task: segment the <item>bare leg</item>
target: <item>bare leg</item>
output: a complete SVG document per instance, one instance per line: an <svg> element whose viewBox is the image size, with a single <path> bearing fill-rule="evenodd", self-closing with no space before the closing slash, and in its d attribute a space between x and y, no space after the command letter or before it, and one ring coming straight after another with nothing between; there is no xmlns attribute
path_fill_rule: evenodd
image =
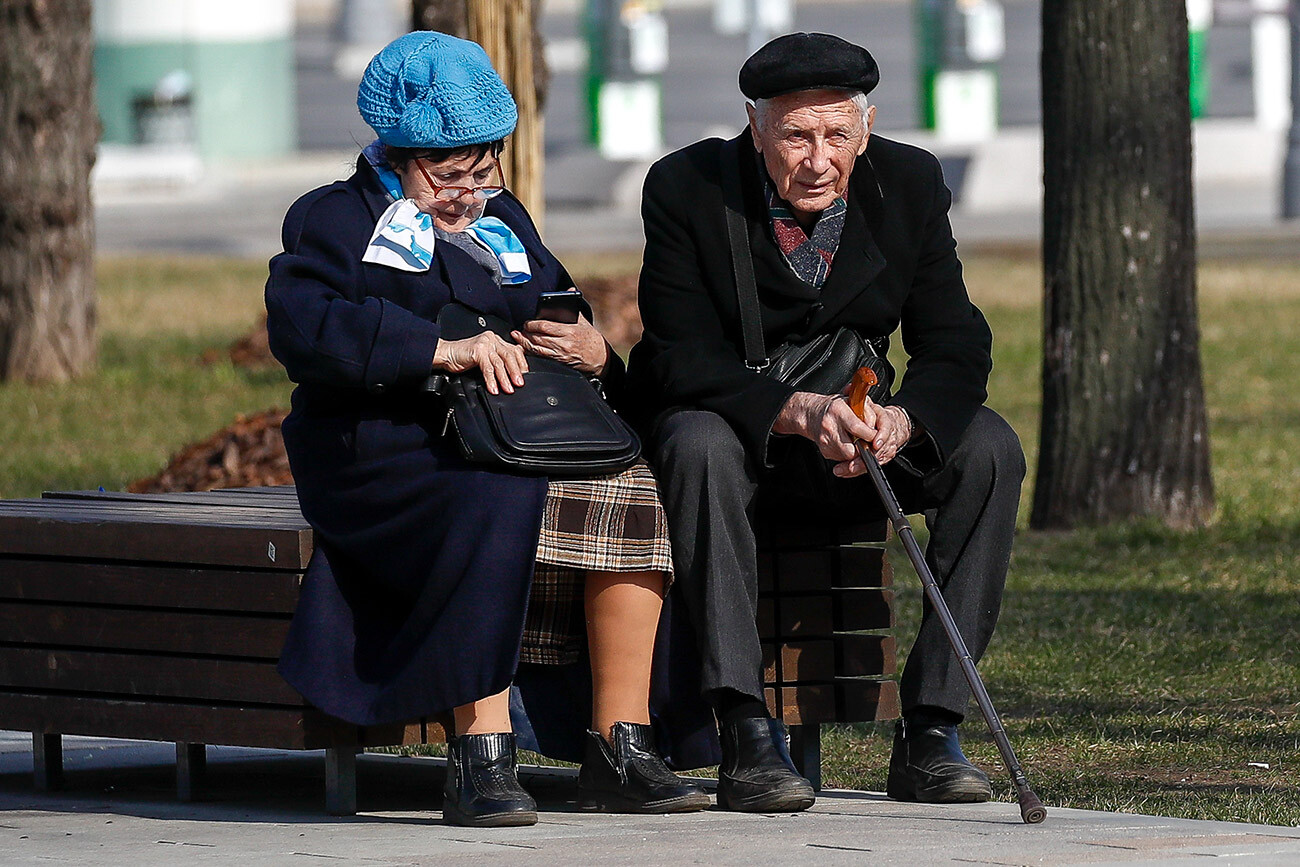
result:
<svg viewBox="0 0 1300 867"><path fill-rule="evenodd" d="M661 572L610 572L588 571L585 584L585 613L593 683L592 729L608 739L614 722L650 723L648 703L654 642L662 603L664 576Z"/></svg>
<svg viewBox="0 0 1300 867"><path fill-rule="evenodd" d="M453 710L456 734L461 735L511 732L511 725L509 711L509 688L499 693L462 706L457 707Z"/></svg>

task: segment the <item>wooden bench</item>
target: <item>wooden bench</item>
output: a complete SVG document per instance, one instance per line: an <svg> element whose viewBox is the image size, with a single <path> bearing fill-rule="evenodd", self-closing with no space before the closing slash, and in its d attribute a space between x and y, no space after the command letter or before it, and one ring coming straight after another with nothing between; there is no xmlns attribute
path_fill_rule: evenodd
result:
<svg viewBox="0 0 1300 867"><path fill-rule="evenodd" d="M136 495L107 492L51 492L40 499L0 501L0 729L32 731L36 785L47 790L61 785L63 733L176 742L178 797L193 799L205 766L206 744L326 751L326 807L334 815L356 812L355 755L366 747L442 742L446 733L432 720L363 728L327 716L308 704L278 676L275 668L313 545L292 488L260 488L194 493ZM862 537L787 531L771 537L764 551L760 620L765 641L769 706L791 726L794 755L802 770L819 783L819 725L826 722L882 719L897 715L896 689L893 641L881 631L892 625L892 601L882 549L855 544Z"/></svg>
<svg viewBox="0 0 1300 867"><path fill-rule="evenodd" d="M766 698L771 715L785 722L790 732L792 758L799 769L820 791L820 726L827 723L889 720L899 716L896 647L891 631L895 621L892 573L884 548L887 532L887 521L840 528L790 525L768 518L759 520L759 587L758 624L764 652Z"/></svg>

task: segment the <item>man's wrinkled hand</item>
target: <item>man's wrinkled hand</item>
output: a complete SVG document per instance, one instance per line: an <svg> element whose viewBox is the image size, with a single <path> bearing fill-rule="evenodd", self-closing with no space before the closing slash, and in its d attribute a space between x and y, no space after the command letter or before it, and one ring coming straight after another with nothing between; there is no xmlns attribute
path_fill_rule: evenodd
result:
<svg viewBox="0 0 1300 867"><path fill-rule="evenodd" d="M903 447L907 445L912 435L912 424L908 415L901 407L874 405L868 397L866 402L875 408L878 421L876 436L869 445L881 466L892 460Z"/></svg>
<svg viewBox="0 0 1300 867"><path fill-rule="evenodd" d="M797 392L789 398L779 414L773 428L773 433L803 436L814 443L823 457L836 462L835 473L842 476L856 475L865 471L860 462L856 474L847 470L857 454L855 442L859 439L869 442L877 435L874 413L869 413L867 419L859 419L840 396L824 395L806 392Z"/></svg>
<svg viewBox="0 0 1300 867"><path fill-rule="evenodd" d="M841 397L796 391L778 414L773 433L803 436L815 443L823 457L836 462L832 472L838 477L849 478L865 473L866 468L857 450L857 441L868 443L880 464L887 464L908 441L911 433L911 424L905 412L899 407L881 407L868 399L864 406L864 417L859 419Z"/></svg>

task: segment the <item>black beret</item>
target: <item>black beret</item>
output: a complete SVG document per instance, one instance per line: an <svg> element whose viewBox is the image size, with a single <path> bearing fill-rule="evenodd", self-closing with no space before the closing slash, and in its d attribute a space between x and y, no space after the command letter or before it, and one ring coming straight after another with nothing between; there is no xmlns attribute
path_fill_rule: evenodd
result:
<svg viewBox="0 0 1300 867"><path fill-rule="evenodd" d="M795 91L814 89L851 89L869 93L879 83L879 67L866 49L829 34L800 32L781 36L769 42L752 55L742 66L739 75L740 91L751 100L768 98Z"/></svg>

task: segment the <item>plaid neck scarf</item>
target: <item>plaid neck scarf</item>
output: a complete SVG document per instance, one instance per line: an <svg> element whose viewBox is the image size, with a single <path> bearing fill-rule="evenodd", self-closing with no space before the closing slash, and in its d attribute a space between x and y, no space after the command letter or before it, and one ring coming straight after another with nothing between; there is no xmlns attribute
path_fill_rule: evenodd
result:
<svg viewBox="0 0 1300 867"><path fill-rule="evenodd" d="M801 280L817 288L824 284L839 244L847 209L845 199L837 198L830 207L821 213L809 236L795 219L788 203L781 199L766 172L760 168L765 188L769 213L776 241L788 265Z"/></svg>

